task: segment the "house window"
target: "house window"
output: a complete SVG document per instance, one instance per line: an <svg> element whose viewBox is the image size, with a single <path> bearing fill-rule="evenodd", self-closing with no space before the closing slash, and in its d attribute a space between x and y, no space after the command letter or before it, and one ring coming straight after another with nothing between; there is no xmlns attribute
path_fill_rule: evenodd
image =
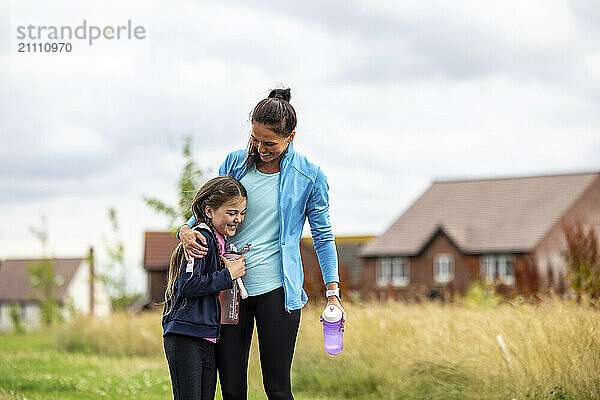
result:
<svg viewBox="0 0 600 400"><path fill-rule="evenodd" d="M487 283L494 283L497 277L502 283L509 285L513 285L515 281L513 262L514 258L512 255L484 255L481 260L481 271L482 279Z"/></svg>
<svg viewBox="0 0 600 400"><path fill-rule="evenodd" d="M434 259L434 280L439 283L444 283L448 282L452 280L454 276L453 260L451 254L439 254Z"/></svg>
<svg viewBox="0 0 600 400"><path fill-rule="evenodd" d="M377 265L377 275L376 279L379 286L386 286L391 284L393 286L406 286L409 282L409 271L407 258L402 257L387 257L383 258L379 258Z"/></svg>

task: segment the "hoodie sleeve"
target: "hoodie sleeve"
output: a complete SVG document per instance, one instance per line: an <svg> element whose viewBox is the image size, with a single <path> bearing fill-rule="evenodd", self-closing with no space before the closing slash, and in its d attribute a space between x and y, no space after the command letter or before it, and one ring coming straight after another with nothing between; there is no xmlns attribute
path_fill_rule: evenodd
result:
<svg viewBox="0 0 600 400"><path fill-rule="evenodd" d="M232 279L228 269L226 268L219 270L217 265L208 265L214 262L214 257L210 254L216 250L211 246L207 255L202 258L195 258L193 263L188 264L185 258L183 258L180 267L179 281L178 284L180 293L184 297L194 297L210 295L232 287ZM208 241L207 237L207 243L213 243Z"/></svg>

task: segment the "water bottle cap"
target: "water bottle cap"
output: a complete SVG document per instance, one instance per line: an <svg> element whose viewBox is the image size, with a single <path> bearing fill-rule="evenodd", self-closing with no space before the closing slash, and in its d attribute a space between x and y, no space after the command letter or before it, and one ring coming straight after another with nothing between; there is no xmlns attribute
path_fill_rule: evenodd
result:
<svg viewBox="0 0 600 400"><path fill-rule="evenodd" d="M332 323L340 321L342 318L342 312L340 308L336 306L327 306L323 312L322 315L323 319L327 322Z"/></svg>

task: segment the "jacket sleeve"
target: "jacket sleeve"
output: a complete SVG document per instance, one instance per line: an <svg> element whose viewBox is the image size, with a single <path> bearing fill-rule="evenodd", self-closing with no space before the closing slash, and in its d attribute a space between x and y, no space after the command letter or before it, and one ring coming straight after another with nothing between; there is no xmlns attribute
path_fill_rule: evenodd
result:
<svg viewBox="0 0 600 400"><path fill-rule="evenodd" d="M192 215L185 224L180 227L177 232L177 239L181 240L180 235L181 228L186 225L190 227L191 228L195 225L196 221L197 221L195 215Z"/></svg>
<svg viewBox="0 0 600 400"><path fill-rule="evenodd" d="M325 175L319 167L313 187L307 203L306 213L311 230L314 245L318 258L323 277L325 283L339 282L338 265L337 254L335 242L335 238L332 231L329 214L329 198L328 193L329 187Z"/></svg>
<svg viewBox="0 0 600 400"><path fill-rule="evenodd" d="M230 163L231 153L229 153L226 158L221 165L219 169L219 175L229 175L228 172Z"/></svg>
<svg viewBox="0 0 600 400"><path fill-rule="evenodd" d="M208 263L214 262L210 252L216 250L209 247L209 252L204 258L195 258L193 262L193 267L191 272L189 272L186 259L184 257L180 266L179 283L179 291L183 297L194 297L210 295L232 287L232 279L228 269L224 268L218 271L216 265L208 265Z"/></svg>

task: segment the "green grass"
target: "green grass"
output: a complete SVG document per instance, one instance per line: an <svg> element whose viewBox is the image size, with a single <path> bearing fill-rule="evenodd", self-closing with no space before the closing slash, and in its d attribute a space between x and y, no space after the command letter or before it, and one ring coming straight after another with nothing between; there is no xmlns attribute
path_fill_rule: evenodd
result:
<svg viewBox="0 0 600 400"><path fill-rule="evenodd" d="M449 305L427 304L408 306L393 303L385 304L346 305L350 319L345 337L345 349L339 356L331 357L323 351L318 315L320 307L307 307L303 312L292 372L295 398L300 400L341 399L599 399L600 394L600 312L595 308L551 299L539 305L517 303L482 307L465 304ZM170 380L160 338L160 317L157 313L132 316L117 314L108 319L82 318L68 324L22 335L0 334L0 399L171 399ZM251 351L249 374L249 399L264 399L255 337ZM508 363L495 337L501 334L507 346L512 365Z"/></svg>

